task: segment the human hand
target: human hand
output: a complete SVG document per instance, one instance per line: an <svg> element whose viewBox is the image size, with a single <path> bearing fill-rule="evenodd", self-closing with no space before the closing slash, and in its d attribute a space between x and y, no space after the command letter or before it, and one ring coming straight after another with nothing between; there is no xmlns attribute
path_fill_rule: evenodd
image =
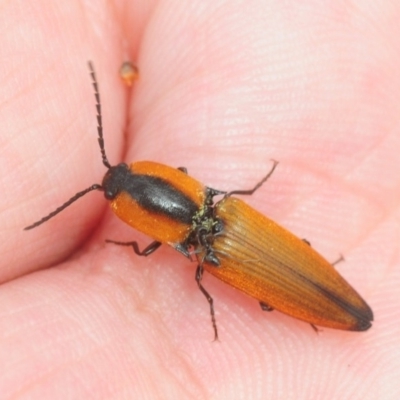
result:
<svg viewBox="0 0 400 400"><path fill-rule="evenodd" d="M366 3L350 9L350 4L245 2L187 4L169 1L150 6L130 3L85 4L69 2L67 6L10 2L2 9L2 89L1 93L2 231L0 358L2 398L209 398L224 399L395 398L399 391L397 345L399 327L397 286L400 278L397 206L400 195L397 93L399 80L396 66L398 13L395 5L381 2L378 10ZM262 313L257 302L206 275L203 284L214 298L220 341L214 343L208 305L194 282L195 265L165 245L148 258L138 257L129 249L104 244L104 239L137 240L144 246L152 241L121 223L107 209L101 193L91 193L52 220L29 233L21 230L91 184L100 183L104 172L97 143L94 98L86 63L89 58L95 64L102 102L106 149L110 162L150 160L188 168L189 174L207 185L222 190L249 188L267 173L271 157L281 163L265 187L245 201L308 241L322 254L333 261L342 252L347 260L336 267L373 308L376 321L367 333L350 333L325 329L317 336L308 325L278 313ZM122 85L116 72L128 52L139 64L140 78L130 95Z"/></svg>

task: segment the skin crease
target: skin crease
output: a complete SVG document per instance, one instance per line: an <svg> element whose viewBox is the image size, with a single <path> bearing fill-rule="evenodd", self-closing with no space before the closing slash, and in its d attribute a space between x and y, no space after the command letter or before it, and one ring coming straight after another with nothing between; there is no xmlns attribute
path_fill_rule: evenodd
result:
<svg viewBox="0 0 400 400"><path fill-rule="evenodd" d="M400 148L398 48L400 6L394 2L344 2L218 1L169 2L74 2L47 4L16 1L4 3L0 17L1 34L0 149L1 174L0 361L0 391L3 399L101 399L268 399L399 399L400 269L399 252ZM250 188L270 170L272 158L281 162L271 179L247 202L299 236L307 238L318 251L332 261L342 252L347 260L336 267L373 308L375 320L369 332L353 333L325 329L317 336L309 325L275 312L263 313L255 301L206 275L203 282L215 301L220 340L214 343L208 305L194 282L195 265L165 245L149 258L136 257L131 250L104 244L104 239L138 240L142 248L152 240L126 227L107 208L101 193L92 193L43 226L28 232L21 229L53 210L78 191L101 181L104 171L96 139L95 105L86 62L94 62L101 92L107 156L112 163L147 159L188 168L190 174L208 185L222 190ZM140 77L131 93L118 78L118 68L128 57L139 65Z"/></svg>

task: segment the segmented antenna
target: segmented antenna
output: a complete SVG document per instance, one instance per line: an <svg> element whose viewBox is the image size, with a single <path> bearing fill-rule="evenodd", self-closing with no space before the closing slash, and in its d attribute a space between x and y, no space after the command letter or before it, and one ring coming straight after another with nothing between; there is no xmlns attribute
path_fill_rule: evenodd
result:
<svg viewBox="0 0 400 400"><path fill-rule="evenodd" d="M69 206L71 204L89 192L95 190L102 190L102 186L99 184L95 184L90 187L82 191L77 193L71 198L61 206L40 220L36 222L31 225L24 228L24 230L29 230L34 228L40 225L53 217Z"/></svg>
<svg viewBox="0 0 400 400"><path fill-rule="evenodd" d="M95 93L97 114L98 129L98 142L100 147L102 158L103 163L108 169L112 167L111 166L108 161L105 151L104 145L103 132L101 110L100 97L98 89L98 86L93 66L91 62L88 62L93 85ZM66 202L55 210L49 214L38 221L24 228L24 230L29 230L34 228L42 224L50 219L62 211L77 200L89 192L96 190L102 191L103 187L99 184L94 184L86 189L77 193Z"/></svg>
<svg viewBox="0 0 400 400"><path fill-rule="evenodd" d="M89 61L88 64L95 94L98 126L97 125L98 135L98 141L100 148L102 157L102 161L106 168L112 168L108 160L105 152L105 148L103 134L102 118L101 107L100 96L98 88L98 85L93 65L91 61Z"/></svg>

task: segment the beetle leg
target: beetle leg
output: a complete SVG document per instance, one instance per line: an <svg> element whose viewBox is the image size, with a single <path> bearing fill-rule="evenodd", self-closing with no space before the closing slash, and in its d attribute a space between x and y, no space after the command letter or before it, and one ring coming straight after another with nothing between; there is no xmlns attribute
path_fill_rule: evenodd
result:
<svg viewBox="0 0 400 400"><path fill-rule="evenodd" d="M184 244L178 244L173 248L179 252L185 256L186 257L190 259L188 260L192 260L191 256L188 249L188 246Z"/></svg>
<svg viewBox="0 0 400 400"><path fill-rule="evenodd" d="M271 169L265 177L259 182L255 185L253 189L247 190L235 190L230 192L225 195L225 199L226 197L230 197L232 195L251 195L267 181L270 176L271 176L275 169L278 164L278 161L272 160L273 161L273 165Z"/></svg>
<svg viewBox="0 0 400 400"><path fill-rule="evenodd" d="M188 174L188 171L186 167L178 167L177 169L186 174Z"/></svg>
<svg viewBox="0 0 400 400"><path fill-rule="evenodd" d="M209 251L203 260L211 264L216 267L218 267L220 266L220 262L218 258L214 253L215 252Z"/></svg>
<svg viewBox="0 0 400 400"><path fill-rule="evenodd" d="M261 308L263 311L267 311L269 312L274 310L274 308L263 302L258 303L260 304Z"/></svg>
<svg viewBox="0 0 400 400"><path fill-rule="evenodd" d="M203 275L204 270L202 266L198 265L196 272L195 279L199 288L203 294L206 298L210 306L210 311L212 323L214 331L214 341L219 339L218 338L218 334L215 316L213 301L213 299L210 295L205 289L202 285L201 282Z"/></svg>
<svg viewBox="0 0 400 400"><path fill-rule="evenodd" d="M146 248L141 251L139 248L138 244L136 241L128 242L121 242L110 240L106 240L107 243L112 243L117 245L126 246L131 246L136 254L140 256L147 256L151 254L155 251L160 247L162 243L157 241L155 241L151 243Z"/></svg>
<svg viewBox="0 0 400 400"><path fill-rule="evenodd" d="M341 254L340 253L340 257L330 265L334 266L339 263L343 261L345 261L345 259L343 255ZM303 238L302 241L306 243L307 245L311 246L311 244L307 239Z"/></svg>
<svg viewBox="0 0 400 400"><path fill-rule="evenodd" d="M318 334L321 330L316 327L315 325L310 323L311 326L314 331Z"/></svg>
<svg viewBox="0 0 400 400"><path fill-rule="evenodd" d="M333 266L334 266L343 261L345 261L345 259L343 255L341 253L340 256L336 261L331 264Z"/></svg>

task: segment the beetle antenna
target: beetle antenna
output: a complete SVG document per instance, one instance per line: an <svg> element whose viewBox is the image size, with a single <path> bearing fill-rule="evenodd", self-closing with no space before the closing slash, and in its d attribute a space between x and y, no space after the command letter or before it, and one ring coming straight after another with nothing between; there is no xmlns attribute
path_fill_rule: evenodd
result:
<svg viewBox="0 0 400 400"><path fill-rule="evenodd" d="M34 228L38 226L47 221L62 211L74 202L89 192L95 190L103 190L103 187L99 184L95 184L82 191L77 193L71 198L66 202L55 210L40 220L24 228L24 230L29 230Z"/></svg>
<svg viewBox="0 0 400 400"><path fill-rule="evenodd" d="M107 158L105 150L104 140L103 133L102 118L101 107L100 96L98 88L98 84L95 73L93 65L90 60L88 63L89 68L95 95L96 103L97 116L97 120L98 126L97 125L98 135L98 141L100 148L102 159L103 164L109 169L111 166Z"/></svg>
<svg viewBox="0 0 400 400"><path fill-rule="evenodd" d="M109 169L111 166L106 156L104 143L103 132L102 119L100 97L97 80L95 73L94 68L90 60L88 63L93 86L95 94L97 115L97 121L98 141L100 148L102 159L103 164ZM94 190L103 190L103 186L99 184L95 184L84 190L77 193L66 202L55 210L49 214L38 221L24 228L24 230L29 230L34 228L42 224L52 218L59 213L69 206L77 200L88 193Z"/></svg>

